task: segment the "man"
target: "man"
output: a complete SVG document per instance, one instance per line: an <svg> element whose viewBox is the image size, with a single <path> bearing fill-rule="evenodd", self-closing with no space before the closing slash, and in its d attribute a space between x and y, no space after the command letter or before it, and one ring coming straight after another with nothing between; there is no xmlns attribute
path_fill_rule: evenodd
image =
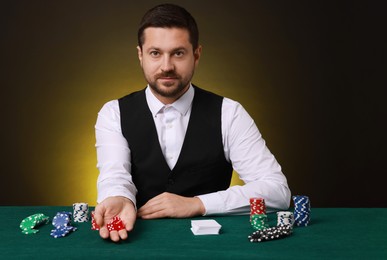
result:
<svg viewBox="0 0 387 260"><path fill-rule="evenodd" d="M166 4L154 7L144 15L138 33L138 57L148 84L146 89L106 103L99 113L96 125L96 142L98 165L100 172L98 180L98 204L95 210L95 218L100 228L100 236L115 241L128 238L127 232L132 230L137 217L148 219L169 217L180 218L214 214L229 214L246 213L249 209L249 197L263 197L269 209L287 209L290 202L290 191L280 166L266 146L253 120L239 103L203 90L190 83L201 55L202 48L198 43L198 30L194 18L184 9L176 5ZM119 216L123 220L126 230L108 232L106 225L115 216ZM233 167L246 185L229 187Z"/></svg>

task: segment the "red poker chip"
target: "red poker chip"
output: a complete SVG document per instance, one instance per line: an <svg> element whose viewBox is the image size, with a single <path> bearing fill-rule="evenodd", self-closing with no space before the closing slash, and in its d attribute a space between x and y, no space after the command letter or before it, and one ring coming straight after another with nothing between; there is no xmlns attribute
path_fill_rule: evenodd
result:
<svg viewBox="0 0 387 260"><path fill-rule="evenodd" d="M251 221L251 216L253 215L266 214L266 209L265 200L262 198L251 198L249 199L250 203L250 219Z"/></svg>
<svg viewBox="0 0 387 260"><path fill-rule="evenodd" d="M253 203L259 203L264 202L264 199L262 198L250 198L250 204Z"/></svg>
<svg viewBox="0 0 387 260"><path fill-rule="evenodd" d="M94 217L94 211L92 211L91 214L92 219L91 220L92 227L90 228L93 230L99 230L100 228L97 224Z"/></svg>

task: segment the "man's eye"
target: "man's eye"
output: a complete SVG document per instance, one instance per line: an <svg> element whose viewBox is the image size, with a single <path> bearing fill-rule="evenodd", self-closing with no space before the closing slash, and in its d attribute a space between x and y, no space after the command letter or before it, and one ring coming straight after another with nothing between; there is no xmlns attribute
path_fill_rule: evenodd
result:
<svg viewBox="0 0 387 260"><path fill-rule="evenodd" d="M184 52L182 51L177 51L176 53L175 51L175 56L178 57L182 57L184 54Z"/></svg>
<svg viewBox="0 0 387 260"><path fill-rule="evenodd" d="M156 57L160 55L161 54L157 51L151 51L150 54L152 57Z"/></svg>

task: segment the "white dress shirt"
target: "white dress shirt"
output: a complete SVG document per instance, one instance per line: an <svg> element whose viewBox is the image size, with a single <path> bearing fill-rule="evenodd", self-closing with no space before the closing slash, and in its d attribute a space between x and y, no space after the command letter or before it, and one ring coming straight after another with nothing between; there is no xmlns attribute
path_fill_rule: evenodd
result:
<svg viewBox="0 0 387 260"><path fill-rule="evenodd" d="M264 198L269 211L276 209L288 209L290 201L290 192L286 178L282 172L280 166L266 145L254 121L239 103L224 97L222 106L221 125L225 159L232 163L233 169L238 173L240 179L246 184L233 186L225 190L197 196L203 203L206 210L205 215L214 214L234 214L250 212L249 198L256 197ZM121 131L120 113L118 100L114 100L105 104L99 112L95 127L96 131L97 166L100 172L97 183L98 191L98 203L110 196L124 196L135 202L137 190L132 180L131 171L130 148ZM152 114L156 127L161 148L167 163L171 169L175 166L183 143L190 116L194 91L192 85L185 94L172 104L164 105L155 97L148 86L145 91L147 103Z"/></svg>

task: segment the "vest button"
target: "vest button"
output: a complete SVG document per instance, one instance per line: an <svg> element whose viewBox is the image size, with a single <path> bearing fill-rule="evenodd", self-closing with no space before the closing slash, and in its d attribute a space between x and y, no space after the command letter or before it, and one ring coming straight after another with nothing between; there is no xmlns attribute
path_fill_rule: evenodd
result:
<svg viewBox="0 0 387 260"><path fill-rule="evenodd" d="M170 185L174 185L174 180L171 178L168 179L168 184Z"/></svg>

